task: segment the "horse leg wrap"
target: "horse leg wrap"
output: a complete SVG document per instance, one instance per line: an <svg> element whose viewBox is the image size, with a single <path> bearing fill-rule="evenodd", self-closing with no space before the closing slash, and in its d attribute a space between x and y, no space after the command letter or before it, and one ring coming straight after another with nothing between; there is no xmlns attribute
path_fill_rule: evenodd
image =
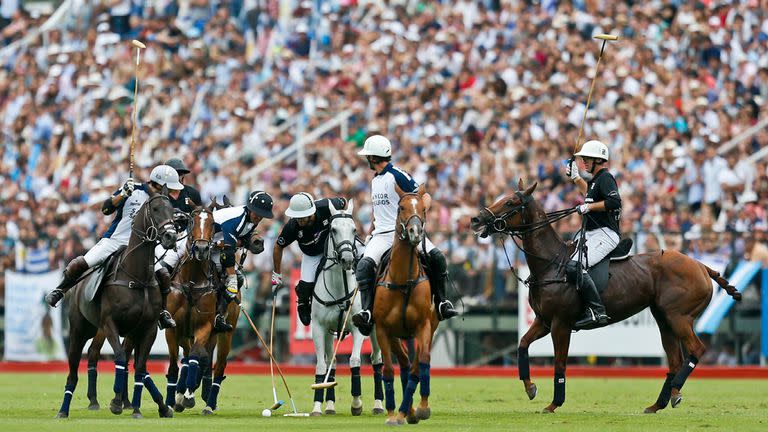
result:
<svg viewBox="0 0 768 432"><path fill-rule="evenodd" d="M556 372L554 376L554 390L553 405L558 406L562 406L565 400L565 395L566 383L565 374L561 372Z"/></svg>
<svg viewBox="0 0 768 432"><path fill-rule="evenodd" d="M163 405L163 398L161 393L151 378L151 377L147 372L143 378L144 385L147 389L151 396L154 402L159 405Z"/></svg>
<svg viewBox="0 0 768 432"><path fill-rule="evenodd" d="M377 364L373 365L374 375L374 396L375 400L383 400L384 396L383 392L382 379L382 372L383 364Z"/></svg>
<svg viewBox="0 0 768 432"><path fill-rule="evenodd" d="M335 403L335 387L331 387L326 390L326 401L334 401ZM335 377L336 369L331 369L331 372L329 376L329 382L333 382L335 381Z"/></svg>
<svg viewBox="0 0 768 432"><path fill-rule="evenodd" d="M430 395L430 364L426 363L419 363L419 372L420 394L422 397L426 397Z"/></svg>
<svg viewBox="0 0 768 432"><path fill-rule="evenodd" d="M129 375L128 370L128 366L126 363L126 369L123 375L124 384L123 385L123 392L122 399L124 402L129 400L128 395L128 390L129 388L128 383Z"/></svg>
<svg viewBox="0 0 768 432"><path fill-rule="evenodd" d="M186 357L181 359L181 364L180 373L178 378L176 392L182 394L186 392L187 386L187 379L189 366L188 365L188 360Z"/></svg>
<svg viewBox="0 0 768 432"><path fill-rule="evenodd" d="M314 402L323 402L323 389L315 389L314 394ZM322 375L315 375L315 383L319 384L324 382L324 375L320 374Z"/></svg>
<svg viewBox="0 0 768 432"><path fill-rule="evenodd" d="M693 371L697 364L699 360L695 355L689 355L687 361L676 375L671 383L671 388L681 390L686 381L688 377Z"/></svg>
<svg viewBox="0 0 768 432"><path fill-rule="evenodd" d="M218 395L220 391L221 385L224 380L227 376L223 376L214 378L207 399L206 399L208 407L214 410L217 408L217 401Z"/></svg>
<svg viewBox="0 0 768 432"><path fill-rule="evenodd" d="M665 408L668 404L670 400L671 396L672 381L676 375L673 373L668 373L664 383L662 389L656 402L656 406L660 409Z"/></svg>
<svg viewBox="0 0 768 432"><path fill-rule="evenodd" d="M136 372L134 377L135 381L134 382L133 395L132 399L131 404L134 410L139 410L141 405L141 400L143 388L144 387L143 380L146 374L142 373Z"/></svg>
<svg viewBox="0 0 768 432"><path fill-rule="evenodd" d="M406 368L401 367L400 370L400 377L402 388L403 393L403 397L405 397L405 394L408 383L409 375L409 371L410 367L406 367Z"/></svg>
<svg viewBox="0 0 768 432"><path fill-rule="evenodd" d="M530 380L530 370L529 361L528 348L518 347L518 362L519 380Z"/></svg>
<svg viewBox="0 0 768 432"><path fill-rule="evenodd" d="M362 393L361 389L361 385L360 367L351 367L351 395L354 397L360 396Z"/></svg>
<svg viewBox="0 0 768 432"><path fill-rule="evenodd" d="M207 401L209 395L211 390L212 383L212 379L211 370L209 366L203 374L202 380L201 397Z"/></svg>
<svg viewBox="0 0 768 432"><path fill-rule="evenodd" d="M417 387L419 383L419 376L415 375L409 375L409 379L407 385L405 388L403 399L400 406L399 411L405 413L409 413L413 402L413 396Z"/></svg>
<svg viewBox="0 0 768 432"><path fill-rule="evenodd" d="M71 402L76 385L65 385L64 398L59 412L68 414L70 409Z"/></svg>
<svg viewBox="0 0 768 432"><path fill-rule="evenodd" d="M87 371L88 375L88 382L87 395L88 399L92 401L97 399L97 378L98 374L97 369L97 362L88 362L88 367Z"/></svg>
<svg viewBox="0 0 768 432"><path fill-rule="evenodd" d="M127 362L123 361L115 361L115 380L113 388L115 395L122 395L125 389L126 385L126 381L128 372L127 369Z"/></svg>
<svg viewBox="0 0 768 432"><path fill-rule="evenodd" d="M167 388L166 401L166 405L173 406L175 403L175 396L177 384L177 375L166 374L167 382Z"/></svg>
<svg viewBox="0 0 768 432"><path fill-rule="evenodd" d="M186 387L188 392L194 392L197 387L197 383L199 372L199 359L195 356L191 356L189 359L189 368L187 378L187 383Z"/></svg>
<svg viewBox="0 0 768 432"><path fill-rule="evenodd" d="M388 411L394 411L396 407L394 387L394 377L391 378L383 377L382 381L383 381L385 392L385 406Z"/></svg>

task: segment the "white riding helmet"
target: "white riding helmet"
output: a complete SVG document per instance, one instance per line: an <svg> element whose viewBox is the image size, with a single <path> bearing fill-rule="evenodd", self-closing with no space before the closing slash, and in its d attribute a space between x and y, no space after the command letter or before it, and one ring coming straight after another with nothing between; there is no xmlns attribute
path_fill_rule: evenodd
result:
<svg viewBox="0 0 768 432"><path fill-rule="evenodd" d="M300 192L291 197L289 207L284 214L291 218L301 218L308 217L316 213L316 208L313 197L309 194L304 192Z"/></svg>
<svg viewBox="0 0 768 432"><path fill-rule="evenodd" d="M392 148L389 139L381 135L373 135L366 139L362 150L358 152L358 155L367 156L390 157Z"/></svg>
<svg viewBox="0 0 768 432"><path fill-rule="evenodd" d="M582 145L581 150L573 155L575 156L596 158L600 159L609 160L609 151L607 146L603 142L596 140L591 140L586 142Z"/></svg>
<svg viewBox="0 0 768 432"><path fill-rule="evenodd" d="M161 186L165 185L172 190L183 190L184 186L180 183L178 174L176 170L170 166L166 165L157 165L152 171L150 175L150 181L157 183Z"/></svg>

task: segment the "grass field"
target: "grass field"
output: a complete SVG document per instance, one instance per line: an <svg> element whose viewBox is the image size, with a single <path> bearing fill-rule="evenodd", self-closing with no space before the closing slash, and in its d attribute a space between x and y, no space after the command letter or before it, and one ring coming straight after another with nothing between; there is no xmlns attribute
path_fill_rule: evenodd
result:
<svg viewBox="0 0 768 432"><path fill-rule="evenodd" d="M432 418L417 425L402 426L427 431L497 430L554 431L626 431L695 430L768 431L768 380L696 380L695 373L684 389L684 402L674 410L670 407L655 415L640 415L643 408L655 401L663 379L569 379L566 404L553 415L538 414L552 398L551 378L537 380L540 390L535 401L528 401L518 380L497 378L432 378ZM349 411L349 377L341 377L337 392L337 415L311 418L260 417L261 411L273 403L269 376L230 375L223 384L219 401L220 409L214 417L202 417L199 398L198 406L171 419L158 419L156 407L145 390L143 401L144 420L131 419L129 410L118 417L109 413L106 407L111 396L111 377L100 374L99 397L102 408L99 412L87 412L86 377L82 375L73 401L69 419L57 420L53 418L60 406L65 378L64 374L0 374L0 431L136 431L220 430L228 432L261 430L298 431L354 431L385 430L384 417L370 415L372 382L364 382L365 410L362 417L352 417ZM311 407L310 376L289 376L288 380L299 411L309 411ZM160 375L153 375L164 394L165 380ZM287 400L284 390L278 387L279 395ZM277 413L288 412L284 406Z"/></svg>

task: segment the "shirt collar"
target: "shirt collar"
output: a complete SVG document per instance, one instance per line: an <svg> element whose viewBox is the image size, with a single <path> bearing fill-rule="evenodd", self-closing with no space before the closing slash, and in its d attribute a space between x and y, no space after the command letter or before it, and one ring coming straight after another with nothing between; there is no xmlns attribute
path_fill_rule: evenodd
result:
<svg viewBox="0 0 768 432"><path fill-rule="evenodd" d="M392 163L390 162L385 166L381 172L378 172L374 175L377 176L382 175L392 170Z"/></svg>

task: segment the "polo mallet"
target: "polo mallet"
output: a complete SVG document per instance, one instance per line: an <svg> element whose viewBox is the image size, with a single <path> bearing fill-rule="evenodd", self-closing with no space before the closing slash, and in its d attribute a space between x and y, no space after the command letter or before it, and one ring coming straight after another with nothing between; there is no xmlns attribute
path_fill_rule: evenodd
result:
<svg viewBox="0 0 768 432"><path fill-rule="evenodd" d="M615 41L619 39L619 36L604 34L598 34L593 38L602 40L602 44L598 59L597 60L595 70L595 74L592 80L585 109L576 144L574 148L574 154L578 151L581 144L581 140L584 126L587 115L589 109L594 88L599 69L600 62L602 58L607 41Z"/></svg>
<svg viewBox="0 0 768 432"><path fill-rule="evenodd" d="M270 355L270 370L272 386L274 403L270 409L272 411L280 408L284 404L284 400L278 400L276 391L273 362ZM276 298L275 291L273 291L272 300L272 311L270 329L270 336L269 351L272 352L273 350L273 337L275 316L276 306Z"/></svg>
<svg viewBox="0 0 768 432"><path fill-rule="evenodd" d="M268 346L249 315L242 305L240 305L240 310L241 310L260 341L265 348L272 362L273 362L279 373L283 382L290 399L292 405L293 411L292 416L309 416L309 413L298 413L294 400L291 393L281 369L279 365L274 358L272 353ZM285 414L286 417L290 414Z"/></svg>
<svg viewBox="0 0 768 432"><path fill-rule="evenodd" d="M131 43L136 49L135 78L135 84L133 104L132 128L130 145L129 162L129 177L133 178L135 141L135 133L137 118L137 109L139 77L140 60L141 50L146 48L146 44L134 39Z"/></svg>
<svg viewBox="0 0 768 432"><path fill-rule="evenodd" d="M311 388L315 390L320 389L326 389L334 387L337 385L337 381L328 382L329 376L335 362L337 352L342 340L342 335L346 327L347 321L352 309L356 297L358 292L359 285L356 285L351 298L349 307L345 315L341 330L342 334L339 334L335 346L332 357L327 367L327 371L323 383L315 383L311 385Z"/></svg>

